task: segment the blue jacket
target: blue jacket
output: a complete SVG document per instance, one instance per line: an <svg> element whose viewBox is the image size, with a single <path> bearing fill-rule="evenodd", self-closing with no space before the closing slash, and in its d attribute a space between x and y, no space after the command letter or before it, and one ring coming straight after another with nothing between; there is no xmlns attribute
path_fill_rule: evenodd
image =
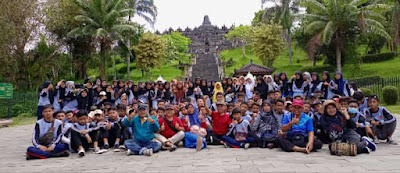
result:
<svg viewBox="0 0 400 173"><path fill-rule="evenodd" d="M160 127L157 120L154 116L149 116L154 120L154 124L152 124L147 121L146 121L142 124L139 116L135 116L137 117L133 117L129 122L127 117L123 122L123 125L127 127L131 127L134 137L135 140L141 142L146 142L151 141L154 137L154 132L158 131L160 128Z"/></svg>

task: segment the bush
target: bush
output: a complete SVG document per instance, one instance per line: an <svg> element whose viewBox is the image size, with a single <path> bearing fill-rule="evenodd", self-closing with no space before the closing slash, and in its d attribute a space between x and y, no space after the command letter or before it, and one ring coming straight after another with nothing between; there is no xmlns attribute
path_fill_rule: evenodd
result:
<svg viewBox="0 0 400 173"><path fill-rule="evenodd" d="M319 72L317 73L322 74L323 70L324 71L334 72L335 71L335 67L330 65L324 65L320 66L308 66L300 68L300 71L305 72L306 72L306 71L311 73L314 72Z"/></svg>
<svg viewBox="0 0 400 173"><path fill-rule="evenodd" d="M383 53L373 54L365 55L361 57L361 61L364 63L368 63L379 62L394 59L392 58L396 57L396 53L392 52L386 52L388 53Z"/></svg>
<svg viewBox="0 0 400 173"><path fill-rule="evenodd" d="M360 88L360 89L363 93L365 97L367 97L373 94L373 91L371 89L365 88Z"/></svg>
<svg viewBox="0 0 400 173"><path fill-rule="evenodd" d="M391 105L395 105L397 101L399 96L398 95L398 89L396 87L392 86L385 86L382 91L383 91L383 99L386 104Z"/></svg>

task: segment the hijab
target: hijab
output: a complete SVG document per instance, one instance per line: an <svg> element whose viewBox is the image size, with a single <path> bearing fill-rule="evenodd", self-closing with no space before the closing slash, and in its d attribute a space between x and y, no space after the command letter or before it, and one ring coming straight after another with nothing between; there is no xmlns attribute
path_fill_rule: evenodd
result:
<svg viewBox="0 0 400 173"><path fill-rule="evenodd" d="M294 82L297 88L301 88L304 82L304 80L301 72L299 71L298 70L295 74L300 76L299 80L298 78L297 80L297 76Z"/></svg>
<svg viewBox="0 0 400 173"><path fill-rule="evenodd" d="M335 81L335 85L336 83L338 87L337 90L337 91L339 95L343 95L344 89L344 85L346 81L343 79L343 76L341 72L338 71L334 74L338 74L340 75L340 79L338 81L335 77L334 83Z"/></svg>
<svg viewBox="0 0 400 173"><path fill-rule="evenodd" d="M312 92L314 92L316 88L319 84L321 81L319 76L318 73L314 72L313 71L312 75L316 76L317 79L316 80L312 80L311 82L313 85L313 87L311 89Z"/></svg>
<svg viewBox="0 0 400 173"><path fill-rule="evenodd" d="M192 114L188 113L188 115L190 123L190 127L194 125L196 125L200 127L201 127L201 120L199 119L199 115L198 111L194 106L193 104L188 104L186 107L186 109L188 109L190 105L191 106L194 108L194 113Z"/></svg>
<svg viewBox="0 0 400 173"><path fill-rule="evenodd" d="M220 92L224 94L223 88L221 83L220 82L216 82L213 93L213 97L212 100L215 104L217 101L217 100L216 96L218 92ZM220 86L218 90L217 86Z"/></svg>

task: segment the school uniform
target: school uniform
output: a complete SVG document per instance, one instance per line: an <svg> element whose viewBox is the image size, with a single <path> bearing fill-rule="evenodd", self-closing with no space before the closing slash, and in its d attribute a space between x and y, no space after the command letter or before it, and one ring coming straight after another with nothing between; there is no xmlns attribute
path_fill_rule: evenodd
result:
<svg viewBox="0 0 400 173"><path fill-rule="evenodd" d="M71 131L71 147L72 151L78 152L79 146L81 146L86 150L90 149L91 143L88 142L86 138L87 136L91 136L89 134L93 129L90 128L90 124L89 123L82 125L78 123L74 123L73 128L75 129ZM83 130L89 130L89 133L82 135L79 133ZM94 140L92 139L92 141L96 141Z"/></svg>
<svg viewBox="0 0 400 173"><path fill-rule="evenodd" d="M62 130L63 126L61 121L56 119L52 122L46 122L43 118L39 120L38 120L35 125L32 136L32 142L33 146L27 148L27 155L31 156L35 158L39 158L43 159L51 157L57 154L58 153L65 151L67 149L67 145L62 143L61 142ZM50 152L46 151L43 151L39 149L40 146L51 147L49 146L54 146L54 150ZM51 134L49 130L54 130ZM46 135L47 140L43 138L45 138Z"/></svg>
<svg viewBox="0 0 400 173"><path fill-rule="evenodd" d="M250 131L250 125L249 121L240 119L242 120L236 124L232 123L229 125L229 129L228 133L224 136L222 138L226 143L229 147L236 148L243 148L246 143L252 143L256 140L251 136L249 135Z"/></svg>
<svg viewBox="0 0 400 173"><path fill-rule="evenodd" d="M39 94L39 99L37 113L37 118L39 121L42 117L43 119L42 114L43 108L44 106L49 104L53 104L54 98L52 95L52 91L47 91L46 87L45 89L44 87Z"/></svg>
<svg viewBox="0 0 400 173"><path fill-rule="evenodd" d="M387 137L393 134L396 128L397 123L396 118L396 116L395 116L388 111L385 107L379 106L377 112L372 112L371 108L366 109L365 113L367 122L371 124L371 120L379 121L381 125L373 126L372 125L372 129L375 134L378 138L379 139L383 140L387 139Z"/></svg>

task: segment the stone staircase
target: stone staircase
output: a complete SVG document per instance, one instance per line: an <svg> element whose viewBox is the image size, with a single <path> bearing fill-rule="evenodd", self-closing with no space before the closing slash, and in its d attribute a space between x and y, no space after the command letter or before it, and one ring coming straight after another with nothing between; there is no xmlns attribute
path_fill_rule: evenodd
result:
<svg viewBox="0 0 400 173"><path fill-rule="evenodd" d="M205 54L201 53L196 56L197 57L195 63L192 68L192 72L191 79L201 78L202 79L206 79L207 81L214 80L218 81L219 79L218 68L214 54L212 53Z"/></svg>

